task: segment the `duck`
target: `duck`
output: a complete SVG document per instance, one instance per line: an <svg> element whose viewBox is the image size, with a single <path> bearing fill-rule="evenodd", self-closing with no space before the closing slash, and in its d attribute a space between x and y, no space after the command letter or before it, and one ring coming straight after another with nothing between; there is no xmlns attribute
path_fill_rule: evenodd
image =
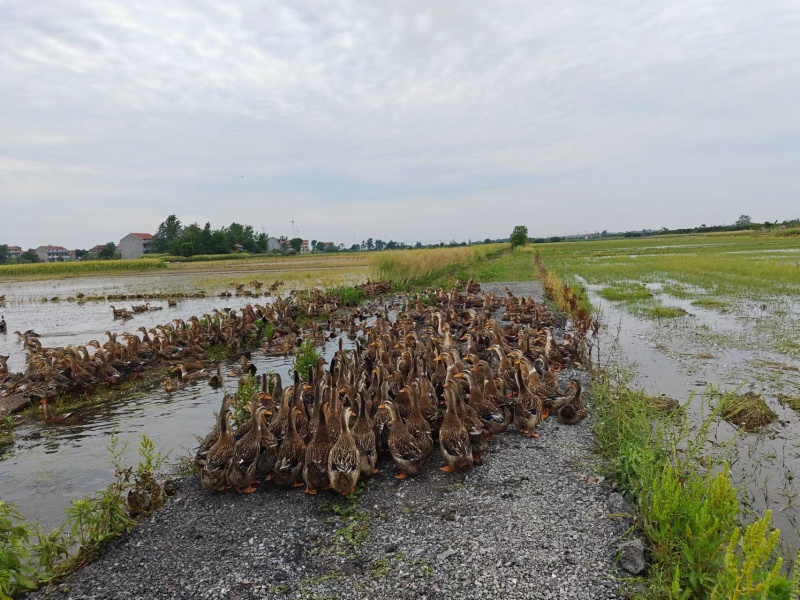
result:
<svg viewBox="0 0 800 600"><path fill-rule="evenodd" d="M289 412L287 433L279 448L272 474L271 481L280 487L300 487L304 485L297 480L303 471L306 449L306 445L297 430L297 415L300 410L296 405L292 405Z"/></svg>
<svg viewBox="0 0 800 600"><path fill-rule="evenodd" d="M418 390L418 386L416 383L411 386L407 386L406 389L410 400L409 415L405 422L406 426L416 442L425 459L432 453L434 446L432 433L428 422L423 415L419 407L418 400L419 395Z"/></svg>
<svg viewBox="0 0 800 600"><path fill-rule="evenodd" d="M47 398L42 398L40 402L39 409L43 411L44 415L44 420L46 424L70 424L77 423L83 420L83 414L76 411L66 413L59 415L53 415L51 411Z"/></svg>
<svg viewBox="0 0 800 600"><path fill-rule="evenodd" d="M421 465L425 458L416 441L403 422L397 405L393 401L389 400L380 406L387 408L391 415L391 428L388 439L388 444L391 456L395 464L402 471L394 478L402 479L419 474Z"/></svg>
<svg viewBox="0 0 800 600"><path fill-rule="evenodd" d="M357 398L358 408L358 413L355 424L352 429L353 436L359 451L359 468L362 476L370 476L374 475L379 471L376 467L377 457L376 438L372 421L367 411L367 403L363 393L359 393Z"/></svg>
<svg viewBox="0 0 800 600"><path fill-rule="evenodd" d="M167 393L167 394L171 394L179 390L183 387L181 380L166 379L162 381L162 386Z"/></svg>
<svg viewBox="0 0 800 600"><path fill-rule="evenodd" d="M537 394L529 389L527 383L523 378L521 369L518 369L516 377L517 385L519 389L519 393L516 404L514 406L514 425L522 434L528 437L539 437L536 428L540 420L544 418L544 408L542 398Z"/></svg>
<svg viewBox="0 0 800 600"><path fill-rule="evenodd" d="M201 473L201 484L203 488L212 490L221 491L228 488L226 475L228 468L236 453L236 445L231 431L230 416L230 407L235 397L226 395L223 399L222 406L218 418L219 435L217 440L209 450L205 459Z"/></svg>
<svg viewBox="0 0 800 600"><path fill-rule="evenodd" d="M582 389L580 381L576 379L572 379L566 388L564 401L560 403L554 403L553 410L556 412L557 418L562 424L574 425L578 423L588 416L588 412L582 397Z"/></svg>
<svg viewBox="0 0 800 600"><path fill-rule="evenodd" d="M253 493L255 489L254 484L258 458L261 448L261 439L262 425L261 414L265 409L257 401L253 400L250 407L252 425L249 431L236 443L234 456L230 463L226 473L226 482L240 493Z"/></svg>
<svg viewBox="0 0 800 600"><path fill-rule="evenodd" d="M457 375L455 377L465 377L469 383L469 405L474 409L486 428L494 435L500 434L507 428L508 424L502 410L488 397L484 395L483 391L479 386L475 372L479 371L476 366Z"/></svg>
<svg viewBox="0 0 800 600"><path fill-rule="evenodd" d="M208 382L210 386L216 388L222 385L223 381L223 376L222 378L220 365L221 364L217 363L216 370L215 374L213 374L209 377Z"/></svg>
<svg viewBox="0 0 800 600"><path fill-rule="evenodd" d="M329 470L329 455L333 446L333 442L330 437L326 420L326 403L318 406L315 432L311 440L306 447L303 471L303 478L306 483L305 494L317 495L317 489L330 487Z"/></svg>
<svg viewBox="0 0 800 600"><path fill-rule="evenodd" d="M474 464L472 450L469 433L457 414L455 393L451 387L446 387L444 391L446 406L446 412L439 433L439 444L441 454L446 464L439 470L449 473L462 473L470 470Z"/></svg>
<svg viewBox="0 0 800 600"><path fill-rule="evenodd" d="M217 441L220 435L220 420L218 414L214 426L210 432L200 441L200 445L196 454L195 463L201 468L205 463L207 455L210 449ZM222 410L229 410L236 398L232 396L227 396L223 398Z"/></svg>
<svg viewBox="0 0 800 600"><path fill-rule="evenodd" d="M340 419L341 429L339 438L331 449L328 458L328 476L333 489L344 496L354 493L360 474L360 454L349 424L352 410L348 407L341 411Z"/></svg>

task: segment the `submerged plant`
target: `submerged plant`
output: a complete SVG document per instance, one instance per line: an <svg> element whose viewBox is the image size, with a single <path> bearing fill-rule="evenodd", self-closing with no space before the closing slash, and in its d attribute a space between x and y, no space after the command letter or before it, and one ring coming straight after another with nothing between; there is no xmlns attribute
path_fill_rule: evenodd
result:
<svg viewBox="0 0 800 600"><path fill-rule="evenodd" d="M727 393L722 395L719 402L720 413L723 418L734 426L743 428L747 431L755 431L775 420L777 416L760 396L752 392L746 392L745 394Z"/></svg>

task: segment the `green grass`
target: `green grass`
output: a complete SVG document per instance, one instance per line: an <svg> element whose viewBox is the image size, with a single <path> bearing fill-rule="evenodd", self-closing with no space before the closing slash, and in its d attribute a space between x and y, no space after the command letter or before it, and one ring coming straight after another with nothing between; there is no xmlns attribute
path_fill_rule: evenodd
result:
<svg viewBox="0 0 800 600"><path fill-rule="evenodd" d="M691 305L703 308L717 310L726 310L729 308L729 304L720 300L713 298L703 297L696 300L692 301Z"/></svg>
<svg viewBox="0 0 800 600"><path fill-rule="evenodd" d="M738 523L739 509L735 488L731 481L726 463L703 452L709 427L717 416L714 412L696 431L691 431L678 414L665 415L644 392L629 389L630 374L624 373L613 379L607 376L593 386L595 440L607 462L607 473L637 509L641 531L646 537L653 560L642 582L644 588L636 596L646 598L739 598L790 598L791 582L780 573L784 562L776 554L779 532L770 529L771 511L745 528Z"/></svg>
<svg viewBox="0 0 800 600"><path fill-rule="evenodd" d="M240 253L205 255L195 255L187 257L175 255L160 255L160 260L167 262L176 262L180 263L185 262L203 262L216 261L239 260L249 259L252 255L246 252L240 252Z"/></svg>
<svg viewBox="0 0 800 600"><path fill-rule="evenodd" d="M635 312L647 318L654 319L670 319L685 316L689 314L682 308L674 306L655 305L651 306L643 307Z"/></svg>
<svg viewBox="0 0 800 600"><path fill-rule="evenodd" d="M599 291L599 295L605 299L611 301L620 301L627 302L644 300L652 298L653 295L644 285L636 283L626 283L624 284L616 284L612 286L606 287Z"/></svg>
<svg viewBox="0 0 800 600"><path fill-rule="evenodd" d="M752 392L741 394L733 392L724 394L720 397L719 404L720 416L736 427L740 427L748 431L755 431L775 420L777 416L760 396Z"/></svg>

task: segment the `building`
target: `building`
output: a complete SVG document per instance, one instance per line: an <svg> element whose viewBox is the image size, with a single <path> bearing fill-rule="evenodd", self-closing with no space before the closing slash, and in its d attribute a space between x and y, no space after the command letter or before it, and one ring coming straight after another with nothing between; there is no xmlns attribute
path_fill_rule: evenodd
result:
<svg viewBox="0 0 800 600"><path fill-rule="evenodd" d="M267 244L267 251L278 251L283 250L283 246L278 238L272 237L268 237Z"/></svg>
<svg viewBox="0 0 800 600"><path fill-rule="evenodd" d="M134 259L138 258L149 251L152 238L152 234L144 233L131 233L120 240L119 249L122 259Z"/></svg>
<svg viewBox="0 0 800 600"><path fill-rule="evenodd" d="M38 257L40 262L61 262L70 260L69 256L69 252L65 247L50 245L43 245L45 246L40 246L34 250Z"/></svg>
<svg viewBox="0 0 800 600"><path fill-rule="evenodd" d="M8 249L8 255L9 259L15 259L19 258L20 255L23 254L21 247L17 246L9 246Z"/></svg>
<svg viewBox="0 0 800 600"><path fill-rule="evenodd" d="M309 253L310 251L309 240L302 240L300 251L302 253Z"/></svg>

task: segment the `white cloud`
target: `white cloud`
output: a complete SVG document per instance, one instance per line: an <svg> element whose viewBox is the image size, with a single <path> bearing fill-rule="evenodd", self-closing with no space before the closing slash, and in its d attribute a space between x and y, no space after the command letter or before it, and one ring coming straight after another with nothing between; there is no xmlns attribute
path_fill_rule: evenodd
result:
<svg viewBox="0 0 800 600"><path fill-rule="evenodd" d="M69 4L8 0L0 5L0 201L2 209L38 205L52 207L40 218L20 210L4 210L0 242L34 247L44 241L83 248L134 230L153 231L168 213L220 226L234 219L281 234L293 209L305 237L351 241L372 236L425 241L502 236L523 218L539 234L649 226L681 226L732 219L743 211L760 220L792 216L800 177L797 173L800 85L800 47L796 42L800 6L790 2L692 1L611 5L584 0L550 4L506 2L309 3L120 2L77 0Z"/></svg>

